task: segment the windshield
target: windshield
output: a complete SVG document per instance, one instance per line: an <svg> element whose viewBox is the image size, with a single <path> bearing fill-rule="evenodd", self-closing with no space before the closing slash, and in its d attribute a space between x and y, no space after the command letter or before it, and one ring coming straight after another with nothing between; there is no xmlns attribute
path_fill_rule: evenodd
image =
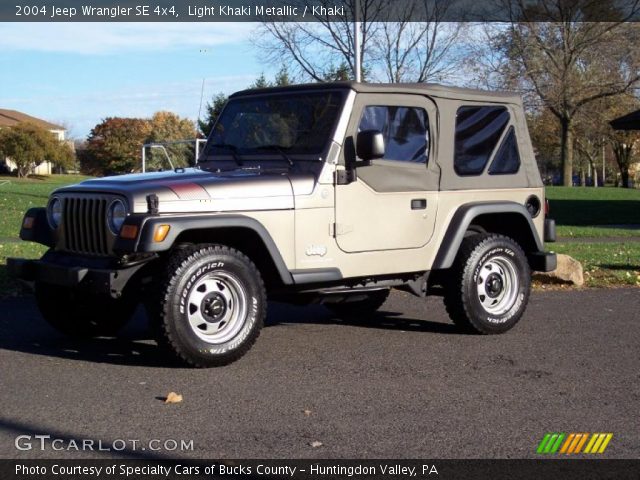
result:
<svg viewBox="0 0 640 480"><path fill-rule="evenodd" d="M267 154L289 160L292 155L311 155L318 156L324 152L331 137L342 106L342 94L336 91L324 92L275 94L233 99L226 105L209 138L202 160L209 161L220 155L240 157Z"/></svg>

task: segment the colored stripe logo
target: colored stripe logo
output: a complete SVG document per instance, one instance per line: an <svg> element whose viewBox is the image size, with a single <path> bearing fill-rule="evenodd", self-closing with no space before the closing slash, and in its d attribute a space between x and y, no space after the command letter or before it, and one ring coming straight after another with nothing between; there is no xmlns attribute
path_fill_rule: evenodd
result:
<svg viewBox="0 0 640 480"><path fill-rule="evenodd" d="M613 436L613 433L546 433L537 448L537 454L564 454L568 455L573 454L600 454L604 453Z"/></svg>

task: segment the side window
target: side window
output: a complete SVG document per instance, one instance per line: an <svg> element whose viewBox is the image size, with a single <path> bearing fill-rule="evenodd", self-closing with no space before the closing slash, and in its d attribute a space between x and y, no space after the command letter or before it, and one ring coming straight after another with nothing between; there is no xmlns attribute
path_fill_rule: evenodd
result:
<svg viewBox="0 0 640 480"><path fill-rule="evenodd" d="M423 108L394 106L366 106L359 123L358 131L371 130L378 130L383 134L385 142L385 160L392 160L419 163L427 163L429 140L429 128L427 112Z"/></svg>
<svg viewBox="0 0 640 480"><path fill-rule="evenodd" d="M490 175L507 174L513 174L518 172L520 165L520 159L514 127L510 127L510 128L489 168L488 172Z"/></svg>
<svg viewBox="0 0 640 480"><path fill-rule="evenodd" d="M493 152L509 121L510 117L508 110L504 107L494 106L465 106L458 109L456 118L454 168L457 174L462 176L473 175L480 175L484 170Z"/></svg>

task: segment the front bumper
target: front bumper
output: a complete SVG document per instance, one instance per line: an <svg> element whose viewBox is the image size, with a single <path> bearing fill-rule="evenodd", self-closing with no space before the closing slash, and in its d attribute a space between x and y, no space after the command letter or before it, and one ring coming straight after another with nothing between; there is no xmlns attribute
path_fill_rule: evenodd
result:
<svg viewBox="0 0 640 480"><path fill-rule="evenodd" d="M30 260L19 258L7 258L7 268L9 276L28 282L37 282L73 288L79 288L100 295L106 295L116 298L120 297L124 289L131 279L148 262L143 262L133 265L116 268L102 268L94 266L67 265L45 257L40 260Z"/></svg>

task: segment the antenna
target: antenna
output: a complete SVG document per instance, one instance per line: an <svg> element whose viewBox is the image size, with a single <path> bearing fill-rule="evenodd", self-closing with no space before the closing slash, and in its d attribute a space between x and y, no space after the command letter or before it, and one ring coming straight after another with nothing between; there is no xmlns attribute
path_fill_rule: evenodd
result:
<svg viewBox="0 0 640 480"><path fill-rule="evenodd" d="M199 128L199 122L200 122L202 106L204 93L205 82L205 78L203 77L202 81L201 92L200 102L197 121L196 127Z"/></svg>

